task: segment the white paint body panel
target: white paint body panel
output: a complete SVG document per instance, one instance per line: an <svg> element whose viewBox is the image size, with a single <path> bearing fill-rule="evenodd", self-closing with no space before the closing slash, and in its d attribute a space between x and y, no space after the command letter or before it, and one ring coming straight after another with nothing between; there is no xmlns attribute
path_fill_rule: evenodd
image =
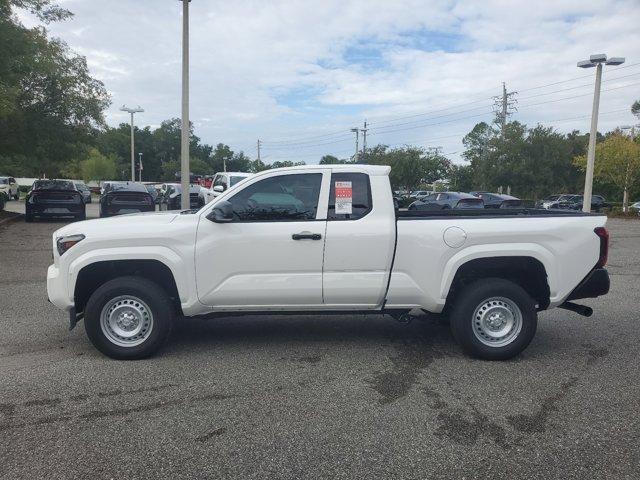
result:
<svg viewBox="0 0 640 480"><path fill-rule="evenodd" d="M173 273L184 315L191 316L219 311L350 310L372 310L385 308L420 308L432 312L441 312L457 270L469 260L486 257L527 256L539 260L546 269L552 307L561 303L595 265L599 255L599 240L592 230L605 224L604 216L541 216L457 218L453 216L427 219L395 219L392 196L388 179L389 167L361 165L320 165L271 170L259 173L221 194L195 214L180 215L173 212L129 215L69 224L53 234L54 261L47 273L47 291L52 304L66 310L73 308L76 283L80 269L95 262L113 260L145 259L161 261ZM218 224L205 218L218 202L269 175L323 173L323 179L316 218L312 221L236 223ZM373 209L360 220L326 221L331 172L361 172L369 175L373 202ZM59 257L55 247L56 238L82 233L86 238ZM305 231L322 234L322 240L292 240L291 235Z"/></svg>

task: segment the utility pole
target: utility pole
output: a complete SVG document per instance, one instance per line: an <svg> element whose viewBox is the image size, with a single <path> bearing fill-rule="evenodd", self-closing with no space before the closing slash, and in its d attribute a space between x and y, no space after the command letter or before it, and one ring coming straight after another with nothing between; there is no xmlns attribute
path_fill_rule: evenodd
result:
<svg viewBox="0 0 640 480"><path fill-rule="evenodd" d="M502 138L504 135L507 119L514 111L518 111L515 105L518 101L514 98L517 92L507 92L506 86L505 82L502 82L502 95L498 96L494 96L494 109L496 116L496 122L500 124Z"/></svg>
<svg viewBox="0 0 640 480"><path fill-rule="evenodd" d="M190 209L190 197L189 193L190 175L189 142L190 125L189 118L189 4L191 0L181 0L183 4L182 15L182 111L181 134L181 186L182 190L181 199L181 209L186 210Z"/></svg>
<svg viewBox="0 0 640 480"><path fill-rule="evenodd" d="M366 161L367 141L367 133L368 129L367 126L367 122L365 119L364 124L364 126L362 130L363 134L363 150L362 148L363 156L363 161L367 162Z"/></svg>
<svg viewBox="0 0 640 480"><path fill-rule="evenodd" d="M624 63L625 59L621 57L614 57L607 59L607 55L603 54L590 55L590 60L581 61L576 64L581 68L589 68L596 67L596 71L595 88L593 102L591 124L589 139L583 201L583 211L589 213L591 210L591 205L593 181L598 116L602 76L603 64L612 65L619 65Z"/></svg>
<svg viewBox="0 0 640 480"><path fill-rule="evenodd" d="M359 151L359 144L358 146L359 138L359 130L356 126L356 128L351 128L350 131L355 133L355 152L354 159L355 163L358 163Z"/></svg>
<svg viewBox="0 0 640 480"><path fill-rule="evenodd" d="M257 161L260 162L261 160L261 150L260 152L261 142L259 138L257 141Z"/></svg>
<svg viewBox="0 0 640 480"><path fill-rule="evenodd" d="M139 173L139 182L142 182L142 172L143 168L142 159L143 153L141 152L138 153L139 157L139 167L138 165Z"/></svg>
<svg viewBox="0 0 640 480"><path fill-rule="evenodd" d="M129 108L124 105L119 110L130 113L130 126L131 158L131 181L135 181L135 166L134 133L134 113L145 112L139 105L135 108Z"/></svg>

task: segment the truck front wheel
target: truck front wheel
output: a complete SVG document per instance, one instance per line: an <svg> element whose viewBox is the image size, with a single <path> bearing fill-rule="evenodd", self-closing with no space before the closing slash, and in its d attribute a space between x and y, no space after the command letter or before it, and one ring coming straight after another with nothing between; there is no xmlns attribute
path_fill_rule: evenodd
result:
<svg viewBox="0 0 640 480"><path fill-rule="evenodd" d="M142 277L132 276L124 276L110 280L99 287L90 297L85 308L85 327L87 335L94 346L104 354L115 359L141 359L152 355L162 346L169 336L174 319L174 308L167 294L159 285Z"/></svg>
<svg viewBox="0 0 640 480"><path fill-rule="evenodd" d="M452 333L465 352L476 357L489 360L503 360L511 358L519 354L529 345L535 334L537 326L537 314L534 301L528 293L516 283L501 278L489 278L475 281L466 287L455 299L450 318Z"/></svg>

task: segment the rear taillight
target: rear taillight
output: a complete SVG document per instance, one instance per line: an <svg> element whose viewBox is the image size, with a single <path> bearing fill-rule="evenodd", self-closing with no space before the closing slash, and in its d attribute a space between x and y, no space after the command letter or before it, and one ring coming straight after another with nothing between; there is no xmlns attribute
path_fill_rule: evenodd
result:
<svg viewBox="0 0 640 480"><path fill-rule="evenodd" d="M600 249L599 258L595 268L603 268L607 264L608 258L609 237L609 233L605 227L598 227L594 229L594 233L599 237L600 241Z"/></svg>

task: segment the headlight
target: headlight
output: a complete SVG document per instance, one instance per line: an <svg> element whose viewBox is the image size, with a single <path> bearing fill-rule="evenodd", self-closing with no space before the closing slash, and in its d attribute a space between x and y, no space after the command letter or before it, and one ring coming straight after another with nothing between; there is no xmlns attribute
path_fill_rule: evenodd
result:
<svg viewBox="0 0 640 480"><path fill-rule="evenodd" d="M58 252L60 256L61 256L72 247L81 241L86 237L80 233L76 235L67 236L58 238L56 243Z"/></svg>

